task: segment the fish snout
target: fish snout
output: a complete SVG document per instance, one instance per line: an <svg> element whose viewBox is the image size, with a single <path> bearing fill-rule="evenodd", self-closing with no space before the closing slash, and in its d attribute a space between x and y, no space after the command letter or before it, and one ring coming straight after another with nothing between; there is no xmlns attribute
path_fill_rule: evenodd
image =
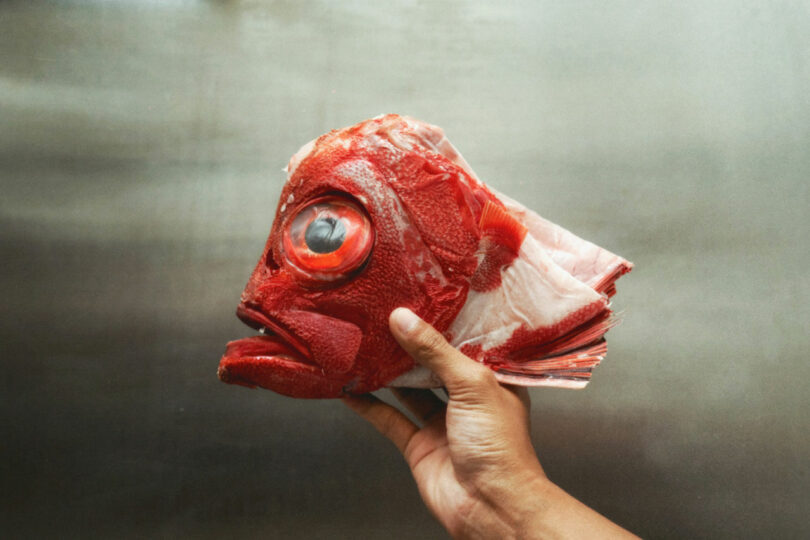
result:
<svg viewBox="0 0 810 540"><path fill-rule="evenodd" d="M237 316L248 325L266 334L274 334L298 352L308 361L320 368L326 374L344 374L349 372L353 366L362 340L362 331L358 326L347 321L316 312L299 310L287 310L266 314L242 302L237 309Z"/></svg>

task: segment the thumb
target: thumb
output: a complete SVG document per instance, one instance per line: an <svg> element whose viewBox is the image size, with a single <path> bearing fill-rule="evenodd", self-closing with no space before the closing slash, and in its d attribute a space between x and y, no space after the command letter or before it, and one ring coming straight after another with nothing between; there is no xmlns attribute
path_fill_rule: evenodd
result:
<svg viewBox="0 0 810 540"><path fill-rule="evenodd" d="M440 333L407 308L397 308L390 314L389 323L392 334L405 351L418 363L433 371L441 380L452 397L471 391L477 394L496 387L497 382L491 369L463 354L448 343Z"/></svg>

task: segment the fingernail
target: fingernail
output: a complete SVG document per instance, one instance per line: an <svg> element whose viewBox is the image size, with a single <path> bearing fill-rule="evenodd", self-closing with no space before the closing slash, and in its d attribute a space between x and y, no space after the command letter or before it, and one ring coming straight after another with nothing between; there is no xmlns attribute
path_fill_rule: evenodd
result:
<svg viewBox="0 0 810 540"><path fill-rule="evenodd" d="M400 307L396 309L392 312L390 317L394 324L401 334L406 335L410 333L416 326L421 319L409 309Z"/></svg>

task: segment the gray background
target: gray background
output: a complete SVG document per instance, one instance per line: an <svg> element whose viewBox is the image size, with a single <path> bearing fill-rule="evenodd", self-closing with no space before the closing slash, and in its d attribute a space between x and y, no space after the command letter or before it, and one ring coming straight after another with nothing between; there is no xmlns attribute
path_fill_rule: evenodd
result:
<svg viewBox="0 0 810 540"><path fill-rule="evenodd" d="M0 434L1 530L6 536L239 537L425 538L444 534L422 506L406 467L393 447L336 401L300 401L222 384L214 376L225 341L251 334L233 315L239 294L263 245L284 177L280 169L298 146L325 131L386 112L406 113L440 125L484 180L543 215L637 263L636 271L620 280L616 306L626 311L626 323L610 333L610 354L586 391L533 390L533 438L551 479L607 516L646 537L797 537L810 535L808 391L810 106L810 11L804 2L341 2L337 1L0 3L0 343L2 355Z"/></svg>

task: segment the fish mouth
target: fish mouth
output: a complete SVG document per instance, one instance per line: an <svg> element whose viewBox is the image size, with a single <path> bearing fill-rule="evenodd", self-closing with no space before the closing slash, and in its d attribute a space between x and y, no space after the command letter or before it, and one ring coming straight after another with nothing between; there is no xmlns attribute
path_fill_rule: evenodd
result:
<svg viewBox="0 0 810 540"><path fill-rule="evenodd" d="M283 327L260 311L248 307L244 304L240 304L237 309L236 316L248 326L257 330L266 338L288 345L288 347L294 350L304 363L314 365L310 358L309 351L307 347L297 338Z"/></svg>
<svg viewBox="0 0 810 540"><path fill-rule="evenodd" d="M223 382L250 387L261 386L261 381L265 372L276 370L286 370L309 371L320 374L322 370L310 358L308 349L297 339L278 324L262 313L241 303L237 309L237 315L246 325L259 331L260 335L243 338L227 343L225 352L219 364L218 376Z"/></svg>
<svg viewBox="0 0 810 540"><path fill-rule="evenodd" d="M339 396L347 382L352 376L351 371L362 337L360 329L351 323L316 312L291 310L274 313L270 316L242 302L237 309L237 316L247 325L259 331L258 335L229 342L219 364L218 376L223 382L250 387L260 386L288 396L318 398Z"/></svg>

